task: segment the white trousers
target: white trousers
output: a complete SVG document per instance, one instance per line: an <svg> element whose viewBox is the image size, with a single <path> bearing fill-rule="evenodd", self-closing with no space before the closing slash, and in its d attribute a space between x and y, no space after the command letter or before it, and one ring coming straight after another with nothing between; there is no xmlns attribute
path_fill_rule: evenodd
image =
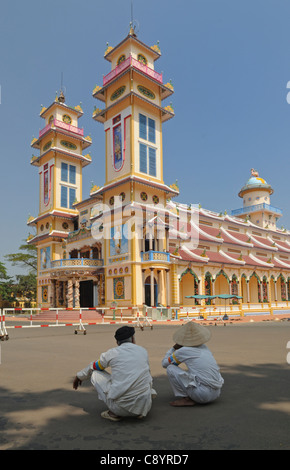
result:
<svg viewBox="0 0 290 470"><path fill-rule="evenodd" d="M190 380L187 372L177 366L173 365L169 365L167 368L167 375L175 397L189 397L195 402L201 404L212 402L220 396L221 390L219 389L214 389L208 386L202 384L197 381L196 386L190 385L189 382Z"/></svg>
<svg viewBox="0 0 290 470"><path fill-rule="evenodd" d="M111 411L118 416L136 416L136 414L131 413L118 405L115 401L107 397L111 382L111 375L106 371L93 371L91 378L91 382L98 394L98 398L106 404L110 411Z"/></svg>

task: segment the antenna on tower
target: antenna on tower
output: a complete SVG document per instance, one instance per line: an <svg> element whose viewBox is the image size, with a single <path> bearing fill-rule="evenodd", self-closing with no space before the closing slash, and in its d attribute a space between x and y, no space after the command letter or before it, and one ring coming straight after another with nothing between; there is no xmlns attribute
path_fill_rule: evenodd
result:
<svg viewBox="0 0 290 470"><path fill-rule="evenodd" d="M130 34L136 36L136 34L139 30L139 25L138 21L134 20L133 9L133 0L131 0L131 13L130 30Z"/></svg>
<svg viewBox="0 0 290 470"><path fill-rule="evenodd" d="M61 83L59 96L58 101L64 103L65 101L65 93L66 91L64 86L63 85L63 72L61 72Z"/></svg>

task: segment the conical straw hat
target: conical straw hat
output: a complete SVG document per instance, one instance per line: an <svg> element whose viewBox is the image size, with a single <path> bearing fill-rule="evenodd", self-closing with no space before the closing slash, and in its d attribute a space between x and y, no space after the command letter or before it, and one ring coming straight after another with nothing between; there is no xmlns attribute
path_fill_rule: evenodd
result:
<svg viewBox="0 0 290 470"><path fill-rule="evenodd" d="M191 321L182 326L175 332L173 336L173 340L178 344L182 346L199 346L203 344L209 340L211 336L211 332L203 326L199 324L194 323Z"/></svg>

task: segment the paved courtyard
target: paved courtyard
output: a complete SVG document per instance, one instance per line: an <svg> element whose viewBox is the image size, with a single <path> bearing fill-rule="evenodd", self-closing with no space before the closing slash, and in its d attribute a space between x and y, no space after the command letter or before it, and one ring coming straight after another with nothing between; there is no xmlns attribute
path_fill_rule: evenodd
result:
<svg viewBox="0 0 290 470"><path fill-rule="evenodd" d="M201 450L290 449L289 427L290 405L290 365L287 361L287 344L290 339L290 321L258 321L251 323L240 323L211 325L212 337L208 344L220 366L225 382L221 397L214 404L175 409L169 405L172 395L165 371L161 365L161 359L173 342L171 337L178 326L172 324L154 325L154 328L136 329L136 341L148 350L154 386L158 393L149 415L143 420L128 419L115 423L102 419L99 414L106 408L88 382L76 391L72 389L72 381L76 372L98 357L101 352L115 345L113 335L118 325L96 325L87 327L87 334L74 334L74 327L33 328L9 329L9 340L1 341L0 390L1 411L0 418L0 450L18 450L22 449L45 450L126 450L166 451Z"/></svg>

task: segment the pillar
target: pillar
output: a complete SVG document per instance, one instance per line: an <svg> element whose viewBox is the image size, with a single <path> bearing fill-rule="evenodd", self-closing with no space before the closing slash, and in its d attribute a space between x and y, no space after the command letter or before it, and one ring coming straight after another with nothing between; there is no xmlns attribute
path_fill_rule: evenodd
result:
<svg viewBox="0 0 290 470"><path fill-rule="evenodd" d="M143 269L142 270L142 294L143 292L142 297L142 303L144 306L145 302L145 271L147 270Z"/></svg>
<svg viewBox="0 0 290 470"><path fill-rule="evenodd" d="M162 279L161 274L162 276L161 270L158 270L157 273L158 290L158 292L157 303L162 304L161 292L162 290L161 285L162 287Z"/></svg>
<svg viewBox="0 0 290 470"><path fill-rule="evenodd" d="M215 280L217 279L212 278L212 282L211 280L212 286L212 290L211 294L214 295L215 295ZM215 299L212 299L212 304L215 305Z"/></svg>
<svg viewBox="0 0 290 470"><path fill-rule="evenodd" d="M169 283L169 269L166 269L166 304L168 308L170 305L169 287L170 284Z"/></svg>
<svg viewBox="0 0 290 470"><path fill-rule="evenodd" d="M169 229L167 226L165 230L166 247L165 250L166 248L166 252L169 252Z"/></svg>
<svg viewBox="0 0 290 470"><path fill-rule="evenodd" d="M73 283L71 279L70 278L67 282L67 304L68 308L73 308Z"/></svg>
<svg viewBox="0 0 290 470"><path fill-rule="evenodd" d="M78 280L76 280L74 284L75 288L74 292L75 296L74 301L75 299L75 306L76 308L80 308L80 295L79 286L80 284Z"/></svg>
<svg viewBox="0 0 290 470"><path fill-rule="evenodd" d="M150 268L151 273L150 274L150 286L151 302L151 307L155 306L154 305L154 268Z"/></svg>
<svg viewBox="0 0 290 470"><path fill-rule="evenodd" d="M249 284L249 280L246 280L247 290L247 303L250 303L250 295Z"/></svg>

